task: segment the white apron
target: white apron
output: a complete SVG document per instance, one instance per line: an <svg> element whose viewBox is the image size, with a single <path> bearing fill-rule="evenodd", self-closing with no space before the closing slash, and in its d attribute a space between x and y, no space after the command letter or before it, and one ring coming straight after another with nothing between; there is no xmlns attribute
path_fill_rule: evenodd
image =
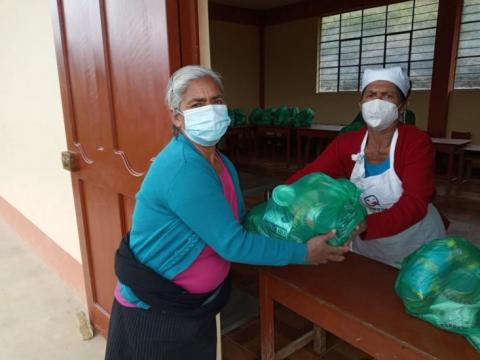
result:
<svg viewBox="0 0 480 360"><path fill-rule="evenodd" d="M362 240L358 237L352 242L352 251L398 268L403 259L426 242L446 236L444 225L438 212L433 205L429 203L426 216L416 224L395 235L372 240ZM374 176L365 177L365 158L364 151L368 137L368 130L362 142L360 153L352 155L352 160L356 162L350 178L354 184L362 190L361 201L366 208L368 214L380 212L392 207L400 198L403 192L402 182L394 171L394 159L395 149L398 137L398 129L393 136L389 151L390 168L381 174ZM382 224L387 228L390 224Z"/></svg>

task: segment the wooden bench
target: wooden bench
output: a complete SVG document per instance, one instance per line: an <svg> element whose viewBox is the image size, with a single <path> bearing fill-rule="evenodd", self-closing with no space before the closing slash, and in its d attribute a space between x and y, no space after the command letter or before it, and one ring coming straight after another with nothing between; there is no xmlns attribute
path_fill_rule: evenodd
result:
<svg viewBox="0 0 480 360"><path fill-rule="evenodd" d="M344 262L313 266L266 267L261 269L260 275L261 331L261 353L264 360L284 358L315 337L321 341L322 335L318 328L324 329L378 359L434 359L461 360L480 359L480 354L462 336L439 329L426 322L411 316L405 312L402 301L394 292L394 285L398 270L350 252ZM274 350L274 302L278 302L314 323L317 330L307 334L293 343L286 349Z"/></svg>

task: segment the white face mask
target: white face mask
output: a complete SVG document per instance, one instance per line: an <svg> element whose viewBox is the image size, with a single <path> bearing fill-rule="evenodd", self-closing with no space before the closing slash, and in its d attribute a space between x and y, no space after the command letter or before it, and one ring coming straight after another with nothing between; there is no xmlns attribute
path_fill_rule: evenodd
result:
<svg viewBox="0 0 480 360"><path fill-rule="evenodd" d="M397 105L393 103L384 100L378 99L374 99L376 100L369 101L362 104L362 115L364 120L369 127L375 130L380 131L387 129L394 121L398 119L399 115Z"/></svg>
<svg viewBox="0 0 480 360"><path fill-rule="evenodd" d="M214 146L226 132L231 121L228 115L227 105L221 104L219 105L208 105L196 108L186 110L181 113L184 117L185 125L185 134L189 139L198 144L204 146Z"/></svg>

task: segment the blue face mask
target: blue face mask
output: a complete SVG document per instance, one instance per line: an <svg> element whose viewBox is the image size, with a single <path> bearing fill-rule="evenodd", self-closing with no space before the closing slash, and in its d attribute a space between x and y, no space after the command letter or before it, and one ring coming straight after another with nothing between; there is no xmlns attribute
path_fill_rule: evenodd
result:
<svg viewBox="0 0 480 360"><path fill-rule="evenodd" d="M186 110L181 113L184 117L185 125L185 134L189 139L198 144L204 146L214 146L226 132L231 121L228 115L228 110L226 105L222 104L220 105L208 105L196 108Z"/></svg>

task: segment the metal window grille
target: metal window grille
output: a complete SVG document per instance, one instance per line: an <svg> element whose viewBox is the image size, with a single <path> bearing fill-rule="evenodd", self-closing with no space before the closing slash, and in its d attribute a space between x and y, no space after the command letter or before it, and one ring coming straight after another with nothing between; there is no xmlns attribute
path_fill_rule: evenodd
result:
<svg viewBox="0 0 480 360"><path fill-rule="evenodd" d="M464 0L463 7L460 34L458 49L457 53L456 74L454 87L457 89L463 89L480 88L480 0Z"/></svg>
<svg viewBox="0 0 480 360"><path fill-rule="evenodd" d="M318 47L317 92L358 91L361 76L365 68L379 68L395 66L402 66L410 76L413 89L429 89L431 85L438 7L438 0L413 0L399 3L354 11L320 18L318 29Z"/></svg>

